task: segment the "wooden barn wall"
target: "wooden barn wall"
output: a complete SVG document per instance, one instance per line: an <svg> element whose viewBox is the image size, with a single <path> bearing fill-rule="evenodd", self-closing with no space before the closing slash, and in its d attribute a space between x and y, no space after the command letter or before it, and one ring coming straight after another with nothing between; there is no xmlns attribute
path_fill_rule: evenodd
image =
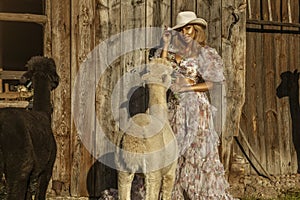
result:
<svg viewBox="0 0 300 200"><path fill-rule="evenodd" d="M113 35L129 29L141 27L161 27L165 24L171 26L175 24L175 17L180 10L193 10L201 17L205 18L209 24L208 31L208 43L222 55L227 58L224 62L226 67L225 74L229 81L227 86L229 111L226 115L225 129L222 134L226 137L222 141L222 159L226 163L224 168L228 169L232 138L238 132L240 112L244 101L245 25L245 0L219 0L215 1L207 0L67 0L63 1L57 0L47 0L46 13L49 20L46 26L48 33L45 37L45 54L53 56L56 62L61 79L60 87L55 90L53 97L54 106L53 121L53 126L58 147L58 151L51 184L49 186L49 195L56 196L71 196L75 197L84 196L97 196L101 190L108 186L115 186L115 171L108 169L94 158L82 142L73 120L76 110L72 113L71 104L74 82L81 65L91 51L99 44ZM115 143L118 138L113 134L118 131L111 114L110 105L113 88L122 75L147 60L147 50L141 49L126 54L115 60L105 72L101 79L94 83L96 89L96 112L91 113L91 116L83 116L89 119L98 120L101 125L106 124L103 129L112 135L107 136ZM85 140L92 145L99 137L95 133ZM120 49L108 49L113 52ZM239 16L238 20L232 16ZM102 113L96 113L99 109Z"/></svg>
<svg viewBox="0 0 300 200"><path fill-rule="evenodd" d="M244 148L246 153L254 163L260 173L264 174L263 167L267 173L275 175L296 173L297 167L297 160L296 155L292 141L292 135L290 111L288 98L279 99L276 95L276 88L281 83L280 74L287 71L300 70L300 42L299 27L293 27L247 24L247 36L246 44L247 48L246 67L246 97L241 119L241 130L249 143L254 152L254 154L240 134L239 140ZM299 23L299 0L285 1L276 0L268 1L250 0L246 19L271 21L287 23ZM244 173L249 174L256 174L253 167L246 163ZM239 148L235 143L234 148L234 155L239 155L245 158ZM263 27L264 31L261 31Z"/></svg>

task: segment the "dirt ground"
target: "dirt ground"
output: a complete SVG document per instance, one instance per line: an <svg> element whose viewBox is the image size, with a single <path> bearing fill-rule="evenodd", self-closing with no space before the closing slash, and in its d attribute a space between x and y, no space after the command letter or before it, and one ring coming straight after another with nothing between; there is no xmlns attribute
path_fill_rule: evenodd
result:
<svg viewBox="0 0 300 200"><path fill-rule="evenodd" d="M291 175L271 176L270 179L261 176L255 175L233 175L229 178L229 182L231 186L230 189L230 193L235 197L242 199L300 199L300 174L293 174Z"/></svg>

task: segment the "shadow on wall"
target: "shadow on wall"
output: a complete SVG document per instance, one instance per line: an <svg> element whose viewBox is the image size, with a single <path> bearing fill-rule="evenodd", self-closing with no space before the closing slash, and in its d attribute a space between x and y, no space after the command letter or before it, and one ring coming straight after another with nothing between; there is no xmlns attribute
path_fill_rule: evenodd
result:
<svg viewBox="0 0 300 200"><path fill-rule="evenodd" d="M102 195L102 191L108 191L111 189L117 189L117 172L114 161L115 161L115 156L113 151L99 158L92 166L89 170L86 181L87 185L87 189L89 196L89 200L98 200ZM147 86L145 87L139 86L141 87L136 87L132 88L129 92L130 96L128 96L128 101L124 102L120 107L127 108L128 116L131 117L139 113L145 113L148 107L149 95ZM110 166L106 166L104 163L110 163Z"/></svg>
<svg viewBox="0 0 300 200"><path fill-rule="evenodd" d="M145 87L141 86L137 87L130 88L132 89L127 94L131 96L127 96L128 101L124 102L121 104L121 108L127 108L127 112L129 116L129 117L133 117L135 115L139 113L145 113L148 108L149 98L149 91L147 85Z"/></svg>
<svg viewBox="0 0 300 200"><path fill-rule="evenodd" d="M112 166L113 168L107 166L98 160L108 160L109 163L114 162L115 158L114 157L114 153L108 153L100 158L95 162L94 163L90 169L87 176L87 190L89 194L89 199L92 200L96 200L100 198L102 192L111 188L117 188L117 170Z"/></svg>
<svg viewBox="0 0 300 200"><path fill-rule="evenodd" d="M279 86L278 86L276 90L276 94L278 98L288 97L289 101L291 118L292 120L292 138L295 148L297 156L298 162L297 161L298 165L297 173L300 173L300 122L299 124L300 119L300 115L299 96L299 77L300 73L296 70L294 72L288 71L281 73L280 78L281 78L281 82Z"/></svg>

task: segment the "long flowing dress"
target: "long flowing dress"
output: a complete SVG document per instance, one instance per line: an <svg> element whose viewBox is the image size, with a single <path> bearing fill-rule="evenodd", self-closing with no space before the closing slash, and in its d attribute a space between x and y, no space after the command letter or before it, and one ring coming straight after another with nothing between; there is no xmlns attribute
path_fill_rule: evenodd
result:
<svg viewBox="0 0 300 200"><path fill-rule="evenodd" d="M186 92L182 93L175 93L169 96L169 102L168 100L170 122L177 139L181 156L178 163L176 178L172 199L177 200L185 199L198 200L202 200L234 199L228 194L227 189L229 185L224 175L224 168L219 158L218 148L219 142L219 137L214 128L213 119L213 114L215 111L215 107L211 105L207 92ZM167 58L172 63L176 76L183 76L190 79L195 83L206 82L204 81L219 82L224 82L223 69L223 63L221 58L218 54L216 50L208 46L201 48L199 55L194 58L183 58L179 64L175 62L175 53L169 52ZM155 57L159 57L162 50L157 50Z"/></svg>

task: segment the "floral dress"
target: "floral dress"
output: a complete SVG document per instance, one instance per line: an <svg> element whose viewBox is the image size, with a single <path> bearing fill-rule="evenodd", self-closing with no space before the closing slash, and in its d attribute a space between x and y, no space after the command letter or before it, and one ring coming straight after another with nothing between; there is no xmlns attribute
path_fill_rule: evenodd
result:
<svg viewBox="0 0 300 200"><path fill-rule="evenodd" d="M214 128L213 121L213 115L215 108L210 104L208 92L186 92L169 95L168 108L169 106L169 120L177 139L181 156L179 159L176 175L176 182L174 187L172 199L177 200L185 199L198 200L204 200L233 199L226 191L229 185L224 176L224 169L218 154L219 137ZM224 81L223 70L223 63L221 58L215 49L207 46L200 49L199 57L183 59L177 65L174 53L168 53L168 57L174 69L176 76L183 76L192 80L196 83L207 81L216 82L220 82ZM157 50L155 58L161 55L161 50Z"/></svg>

